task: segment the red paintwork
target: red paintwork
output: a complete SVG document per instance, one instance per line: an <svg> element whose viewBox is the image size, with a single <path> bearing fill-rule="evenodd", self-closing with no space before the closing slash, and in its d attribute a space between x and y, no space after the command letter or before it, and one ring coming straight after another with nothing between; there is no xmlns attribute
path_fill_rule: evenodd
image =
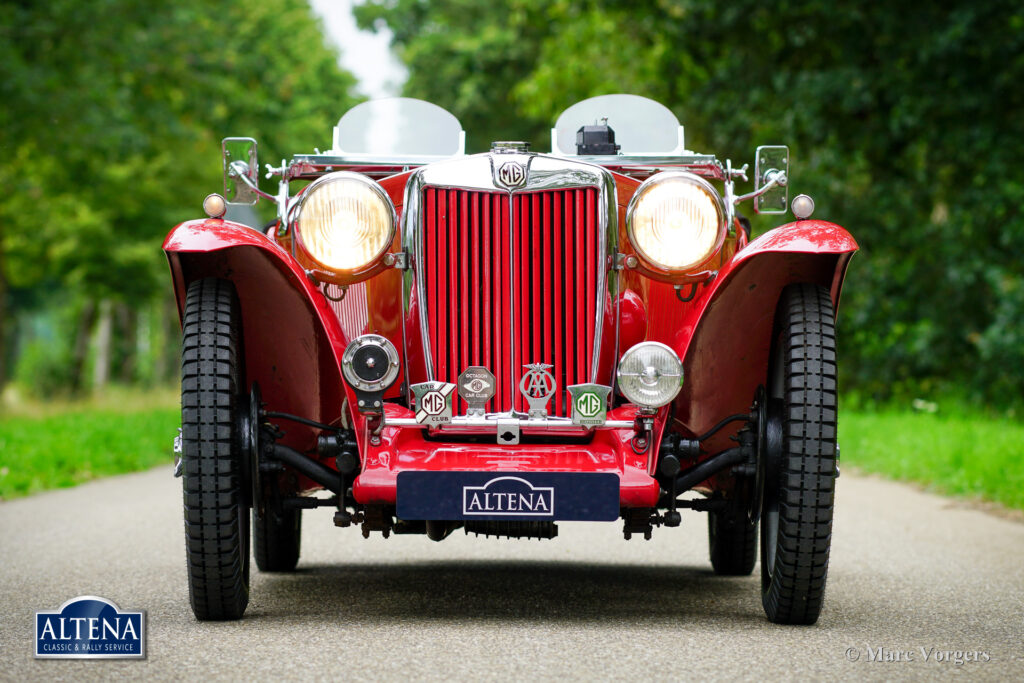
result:
<svg viewBox="0 0 1024 683"><path fill-rule="evenodd" d="M246 383L258 382L271 409L304 416L322 422L336 424L341 419L342 399L354 397L342 378L338 361L348 341L326 299L312 284L292 256L264 234L242 225L217 219L184 222L170 232L163 245L169 261L180 313L183 308L185 293L190 282L205 277L228 278L235 284L242 309ZM288 424L285 443L302 451L315 446L315 435L311 430ZM312 483L299 479L298 488L312 488Z"/></svg>
<svg viewBox="0 0 1024 683"><path fill-rule="evenodd" d="M672 406L677 424L695 434L704 432L724 416L748 411L757 386L766 382L775 308L782 290L787 284L812 281L829 289L836 304L849 260L858 247L847 231L831 222L805 220L781 226L749 244L721 269L717 277L707 287L701 286L693 302L684 305L673 299L668 285L653 282L648 292L651 338L658 338L676 349L683 359L685 379L682 390ZM733 445L728 439L734 430L724 430L707 444L707 452L715 452Z"/></svg>
<svg viewBox="0 0 1024 683"><path fill-rule="evenodd" d="M421 430L385 428L380 446L369 446L363 455L363 470L355 482L353 493L359 502L394 504L396 499L396 481L399 472L409 470L453 470L519 472L608 472L620 475L620 500L623 507L654 507L659 493L657 482L647 474L647 454L637 455L630 446L631 431L612 430L596 432L589 443L577 445L523 444L507 448L499 445L447 443L424 440ZM635 409L625 406L610 413L610 419L634 419ZM394 417L412 417L412 412L397 405L387 405L387 414Z"/></svg>
<svg viewBox="0 0 1024 683"><path fill-rule="evenodd" d="M619 296L619 348L623 353L636 344L646 340L648 322L645 302L635 291L628 289Z"/></svg>
<svg viewBox="0 0 1024 683"><path fill-rule="evenodd" d="M437 234L425 242L426 259L438 265L427 286L436 368L453 373L478 358L499 377L522 376L514 368L536 360L567 363L565 377L589 374L589 347L594 334L594 280L584 275L597 266L596 241L585 239L584 230L564 229L564 241L555 238L558 226L596 224L596 196L580 192L564 204L556 193L516 198L545 220L507 225L507 197L440 191L425 198L426 214L448 215L449 201L461 201L459 215L480 212L482 253L495 257L478 259L464 249L457 258L441 245L464 239L474 227L464 220L437 221ZM258 381L270 408L334 424L341 419L344 399L355 399L341 377L339 360L349 339L338 318L348 319L349 333L377 331L403 349L410 378L425 378L418 312L422 293L414 288L403 341L401 318L401 273L390 269L349 290L352 309L331 305L290 254L267 235L228 221L210 219L185 222L174 229L164 242L180 307L189 281L210 275L234 281L242 304L247 382ZM805 220L783 226L744 246L742 241L727 242L717 276L688 303L679 302L672 287L627 270L622 273L617 304L619 353L642 339L663 341L684 358L685 383L674 404L658 413L653 442L658 444L670 414L690 434L702 432L726 415L747 410L757 385L765 381L775 305L785 284L812 281L829 288L837 304L846 266L858 245L843 228L823 221ZM364 419L352 416L364 465L353 491L360 502L394 502L395 478L402 469L480 469L508 471L609 471L621 474L623 506L653 506L658 486L650 476L654 453L637 456L628 445L632 430L596 432L590 444L500 446L427 440L420 430L385 429L380 446L370 446ZM499 283L509 259L507 240L495 238L513 231L520 320L552 304L555 320L573 321L561 328L509 328L510 302L497 288L483 294L458 288L457 279ZM625 234L625 207L639 182L616 174L621 252L631 253ZM313 447L315 431L285 423L288 444L303 451ZM399 212L407 173L380 180ZM610 341L602 344L599 381L609 382L616 349ZM458 316L447 313L459 299L496 324L477 330L464 305ZM537 251L554 255L537 272L529 267ZM511 405L519 392L507 383L497 400ZM513 368L506 366L507 343L518 332ZM610 314L601 333L606 341L617 337ZM723 431L707 452L728 446L729 429ZM631 407L614 410L611 419L630 419ZM389 403L389 414L410 416L407 409ZM552 407L565 411L562 392ZM297 488L312 488L312 482L299 478ZM539 286L531 290L524 276L534 277ZM397 397L399 381L389 394Z"/></svg>

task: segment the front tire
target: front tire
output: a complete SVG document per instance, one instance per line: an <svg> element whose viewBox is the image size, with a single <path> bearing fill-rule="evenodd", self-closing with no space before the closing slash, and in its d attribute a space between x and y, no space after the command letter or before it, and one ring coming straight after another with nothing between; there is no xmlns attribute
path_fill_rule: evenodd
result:
<svg viewBox="0 0 1024 683"><path fill-rule="evenodd" d="M249 518L238 421L239 399L243 391L240 348L240 308L234 287L230 282L214 279L194 281L188 288L184 312L182 359L182 452L187 567L190 599L194 615L200 620L232 620L241 618L248 604L249 592Z"/></svg>
<svg viewBox="0 0 1024 683"><path fill-rule="evenodd" d="M783 292L778 306L768 391L768 411L769 429L781 429L781 445L776 453L766 453L771 472L766 480L761 519L762 604L770 621L785 624L814 624L820 615L824 595L831 538L835 484L837 405L834 313L828 290L809 284L789 285Z"/></svg>

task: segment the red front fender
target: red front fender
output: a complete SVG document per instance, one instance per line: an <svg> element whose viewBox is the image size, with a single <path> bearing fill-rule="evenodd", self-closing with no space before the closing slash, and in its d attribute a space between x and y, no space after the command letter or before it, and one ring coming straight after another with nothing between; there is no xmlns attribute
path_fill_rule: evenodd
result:
<svg viewBox="0 0 1024 683"><path fill-rule="evenodd" d="M182 223L169 233L163 246L169 261L179 312L183 309L185 294L190 283L199 278L216 277L234 282L241 303L246 386L258 381L269 409L291 413L322 422L336 424L341 417L343 400L350 390L342 379L339 362L348 340L328 302L288 252L259 231L226 220L206 219ZM315 445L314 432L297 425L289 425L286 443L304 451Z"/></svg>
<svg viewBox="0 0 1024 683"><path fill-rule="evenodd" d="M766 382L775 309L782 290L788 284L800 282L816 283L829 289L836 308L849 260L859 248L854 239L843 227L825 221L803 220L782 226L763 235L738 252L691 307L677 333L675 346L683 354L685 375L684 386L675 404L675 417L694 433L702 433L726 415L748 411L758 385Z"/></svg>

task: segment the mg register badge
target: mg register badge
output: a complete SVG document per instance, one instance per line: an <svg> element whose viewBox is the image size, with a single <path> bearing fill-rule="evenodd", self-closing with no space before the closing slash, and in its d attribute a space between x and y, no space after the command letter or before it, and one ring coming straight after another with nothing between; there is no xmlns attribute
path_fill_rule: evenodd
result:
<svg viewBox="0 0 1024 683"><path fill-rule="evenodd" d="M608 400L611 388L603 385L589 383L569 386L568 391L570 392L572 409L572 423L583 426L599 426L604 424L606 419Z"/></svg>

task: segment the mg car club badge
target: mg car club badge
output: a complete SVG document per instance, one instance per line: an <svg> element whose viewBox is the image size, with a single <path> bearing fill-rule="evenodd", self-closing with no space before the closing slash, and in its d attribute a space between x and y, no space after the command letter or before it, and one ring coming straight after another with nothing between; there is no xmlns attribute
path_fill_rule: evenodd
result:
<svg viewBox="0 0 1024 683"><path fill-rule="evenodd" d="M468 405L467 415L478 416L484 416L486 403L495 395L496 381L494 375L488 370L481 366L471 366L458 376L458 393Z"/></svg>
<svg viewBox="0 0 1024 683"><path fill-rule="evenodd" d="M549 371L553 366L549 364L539 363L533 363L522 366L528 370L523 376L518 387L528 403L530 418L544 418L547 414L547 406L557 387L555 378Z"/></svg>
<svg viewBox="0 0 1024 683"><path fill-rule="evenodd" d="M412 385L411 389L415 398L416 412L416 422L430 426L448 424L452 418L452 398L456 388L454 384L439 382L427 382Z"/></svg>
<svg viewBox="0 0 1024 683"><path fill-rule="evenodd" d="M609 395L612 387L596 384L586 384L574 385L567 387L571 397L572 415L572 423L583 426L599 426L605 423Z"/></svg>

